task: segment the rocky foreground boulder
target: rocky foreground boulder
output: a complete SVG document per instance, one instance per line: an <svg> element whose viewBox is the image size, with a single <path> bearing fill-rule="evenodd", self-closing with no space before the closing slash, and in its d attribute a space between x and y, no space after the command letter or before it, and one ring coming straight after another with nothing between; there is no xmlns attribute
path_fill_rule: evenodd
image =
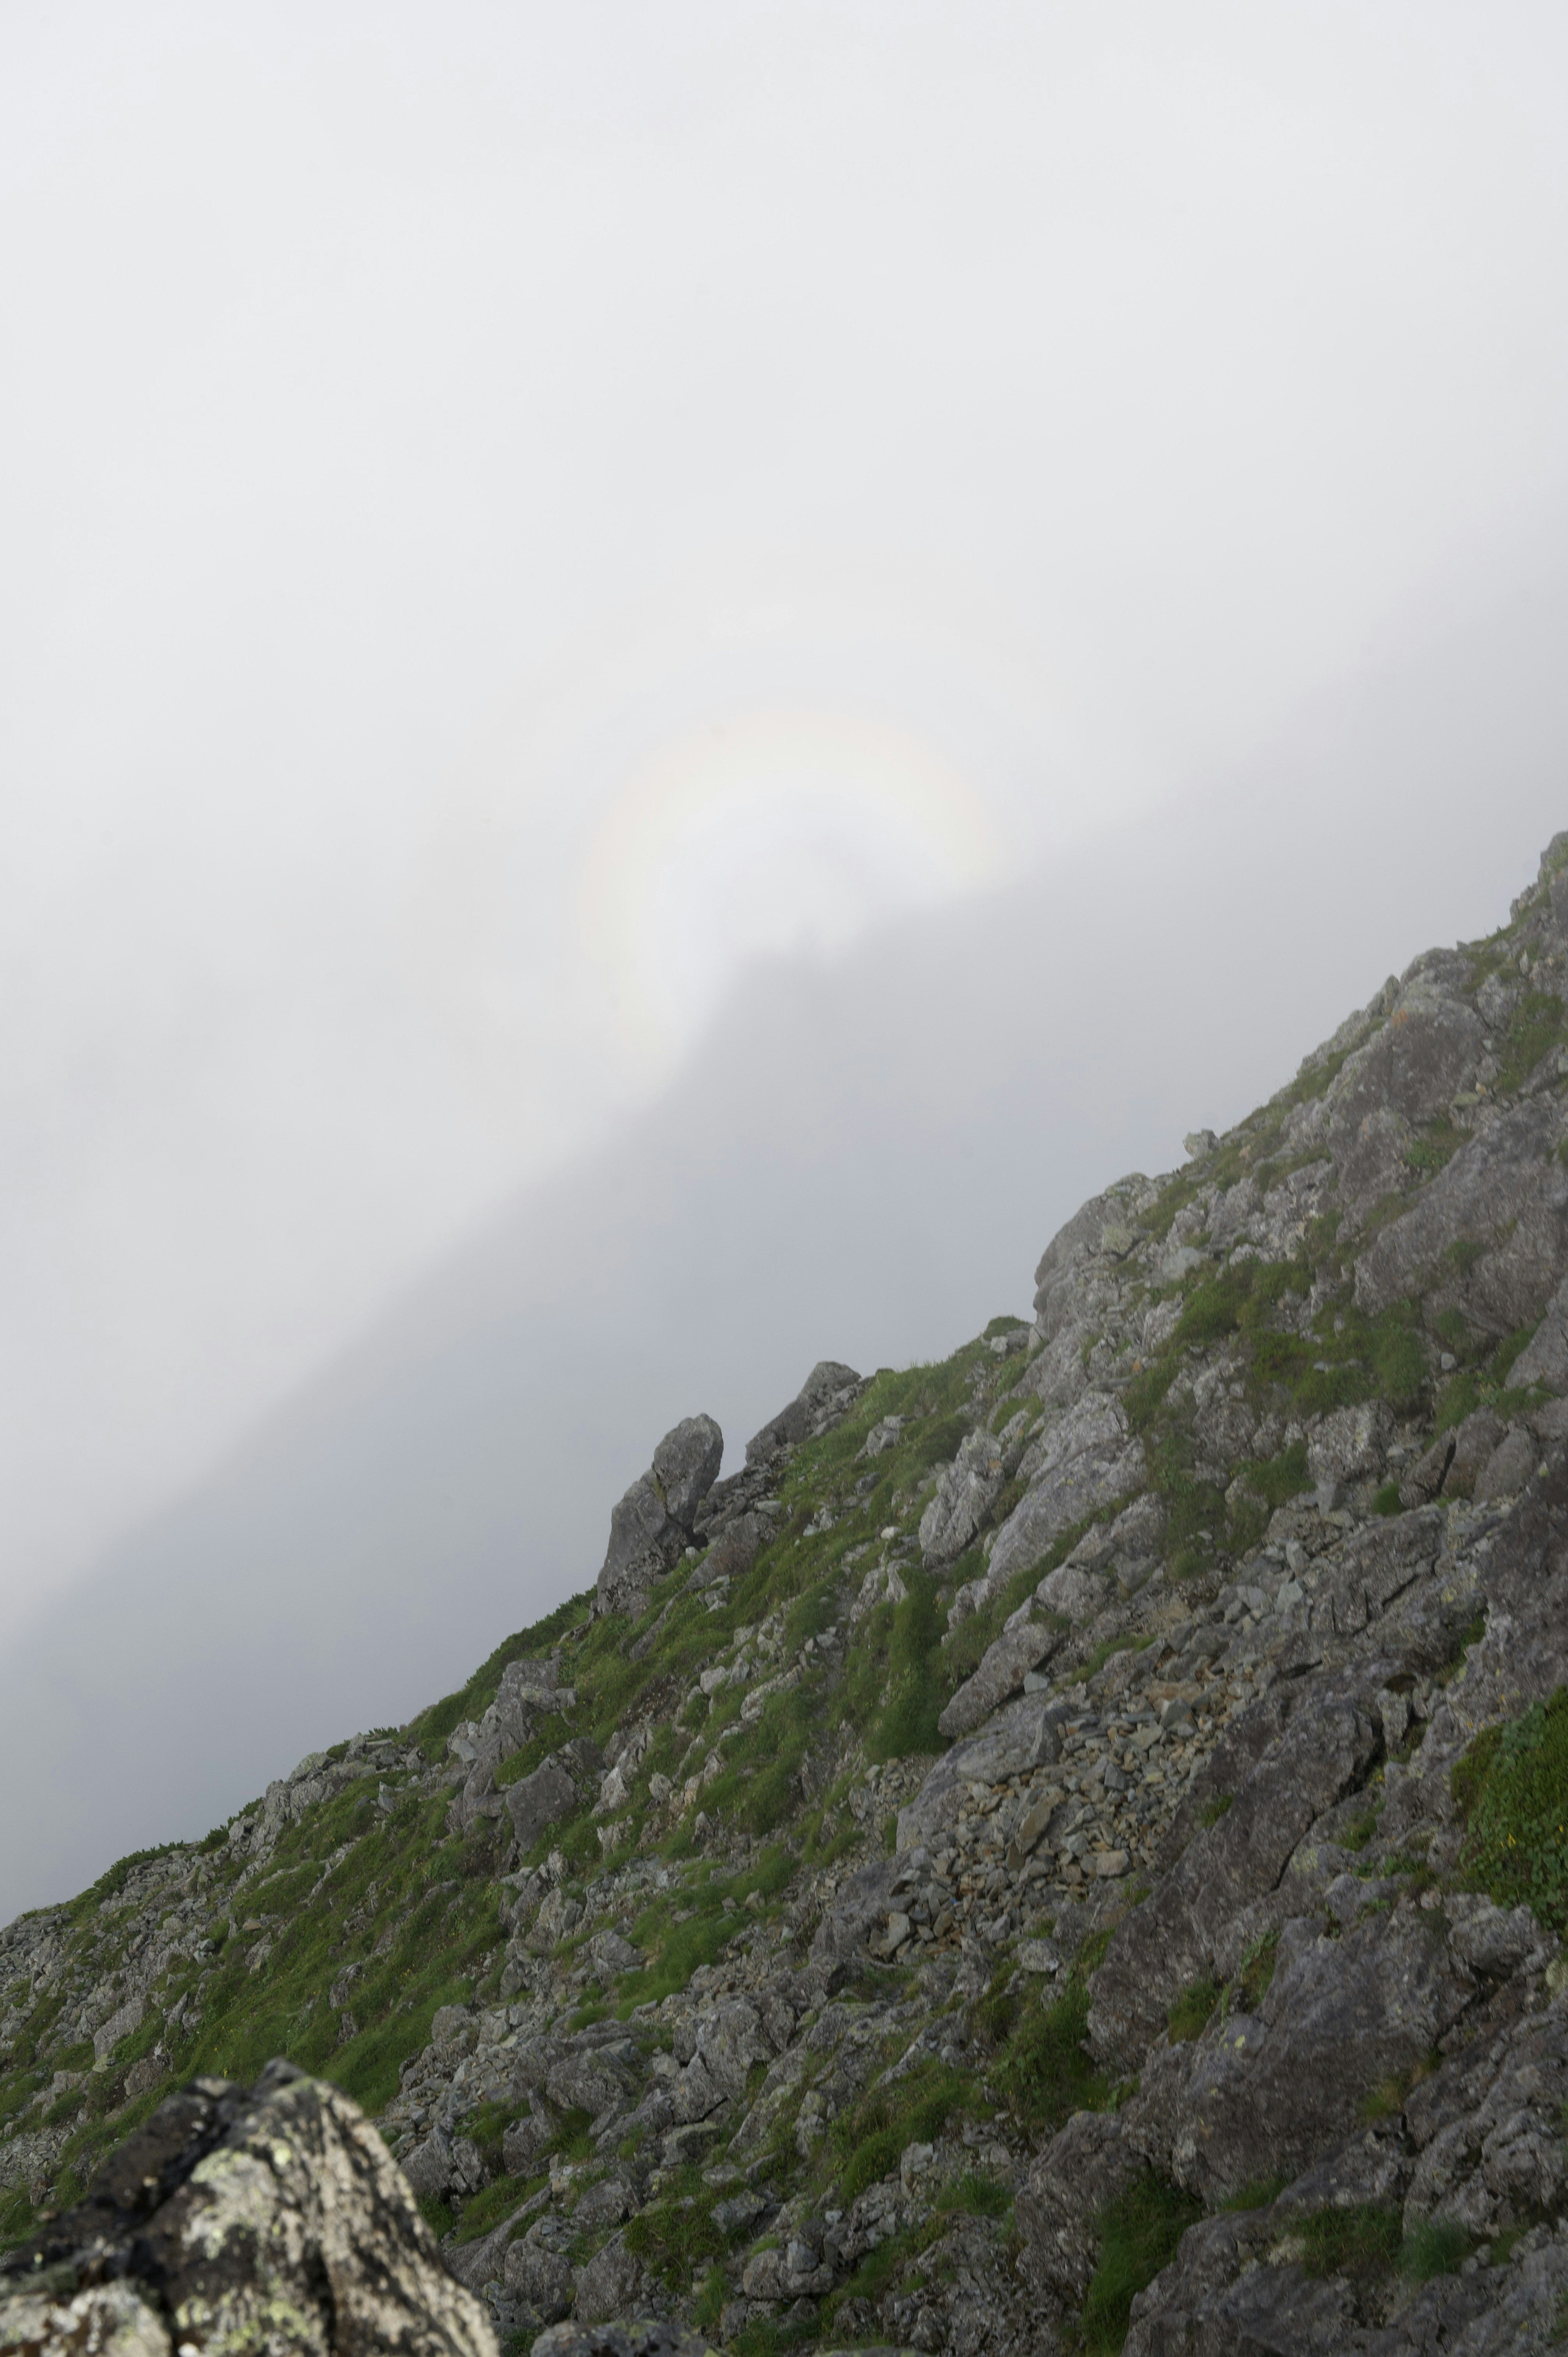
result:
<svg viewBox="0 0 1568 2357"><path fill-rule="evenodd" d="M1194 1130L1185 1169L1111 1184L1052 1239L1036 1270L1032 1318L1001 1316L941 1364L860 1374L827 1360L722 1478L722 1435L704 1416L676 1426L614 1516L605 1573L413 1721L317 1752L207 1839L121 1862L78 1899L0 1931L0 2234L14 2246L3 2346L334 2346L364 2333L574 2357L910 2347L933 2357L1496 2352L1552 2349L1568 2335L1568 835L1494 936L1414 960L1234 1130ZM266 2320L225 2276L227 2171L274 2205L247 2244Z"/></svg>
<svg viewBox="0 0 1568 2357"><path fill-rule="evenodd" d="M94 2181L85 2199L0 2260L0 2346L9 2351L106 2351L154 2357L188 2350L408 2352L408 2357L496 2357L489 2312L446 2269L407 2185L373 2128L346 2096L279 2061L250 2091L206 2078L165 2101Z"/></svg>

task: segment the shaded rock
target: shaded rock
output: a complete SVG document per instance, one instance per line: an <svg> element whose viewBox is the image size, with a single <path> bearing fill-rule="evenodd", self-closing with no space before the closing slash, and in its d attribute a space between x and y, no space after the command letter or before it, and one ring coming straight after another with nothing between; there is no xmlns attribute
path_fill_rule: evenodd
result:
<svg viewBox="0 0 1568 2357"><path fill-rule="evenodd" d="M759 1429L746 1444L746 1465L767 1460L783 1448L830 1429L843 1418L859 1389L862 1379L850 1366L826 1360L816 1364L794 1400Z"/></svg>
<svg viewBox="0 0 1568 2357"><path fill-rule="evenodd" d="M722 1999L703 2011L697 2031L695 2061L704 2065L713 2083L724 2095L736 2096L744 2092L751 2066L757 2061L771 2063L775 2051L774 2042L766 2033L758 2009L744 1997Z"/></svg>
<svg viewBox="0 0 1568 2357"><path fill-rule="evenodd" d="M1061 1632L1045 1622L1026 1620L1005 1631L990 1645L974 1673L959 1687L939 1717L939 1731L949 1739L972 1732L1022 1685L1025 1676L1050 1656L1061 1641Z"/></svg>
<svg viewBox="0 0 1568 2357"><path fill-rule="evenodd" d="M1048 1611L1077 1624L1085 1624L1096 1616L1114 1592L1106 1577L1070 1559L1043 1578L1036 1591L1037 1601Z"/></svg>
<svg viewBox="0 0 1568 2357"><path fill-rule="evenodd" d="M1539 1451L1531 1434L1522 1425L1512 1427L1490 1455L1476 1481L1474 1494L1478 1502L1508 1497L1523 1488L1535 1471Z"/></svg>
<svg viewBox="0 0 1568 2357"><path fill-rule="evenodd" d="M208 2080L169 2099L109 2162L83 2201L0 2262L0 2344L53 2352L103 2346L164 2354L200 2318L202 2345L370 2352L392 2348L420 2357L496 2357L496 2341L485 2309L448 2276L408 2186L364 2115L341 2093L275 2062L251 2091ZM27 2277L47 2268L48 2294L28 2293Z"/></svg>
<svg viewBox="0 0 1568 2357"><path fill-rule="evenodd" d="M1351 1053L1334 1085L1328 1142L1347 1207L1359 1211L1369 1208L1404 1179L1403 1154L1412 1126L1447 1110L1457 1092L1470 1083L1481 1058L1484 1032L1480 1019L1441 974L1430 969L1408 981L1391 1015L1365 1043Z"/></svg>
<svg viewBox="0 0 1568 2357"><path fill-rule="evenodd" d="M129 2035L139 2027L145 2015L145 1999L138 1994L122 2006L94 2032L92 2040L95 2058L100 2063L106 2061L122 2038Z"/></svg>
<svg viewBox="0 0 1568 2357"><path fill-rule="evenodd" d="M644 2275L639 2262L627 2246L624 2233L617 2231L577 2275L574 2312L580 2323L593 2324L632 2314L644 2295ZM535 2342L536 2350L545 2344Z"/></svg>
<svg viewBox="0 0 1568 2357"><path fill-rule="evenodd" d="M1373 1667L1354 1677L1308 1676L1274 1688L1216 1749L1203 1783L1173 1831L1188 1843L1150 1898L1120 1923L1091 1987L1090 2041L1098 2054L1140 2050L1163 2029L1166 2009L1181 1987L1204 1976L1228 1976L1240 1963L1240 1920L1251 1903L1276 1886L1292 1854L1316 1818L1359 1783L1381 1748L1381 1727L1370 1696L1384 1677ZM1233 1793L1233 1803L1214 1825L1203 1827L1198 1809L1210 1792Z"/></svg>
<svg viewBox="0 0 1568 2357"><path fill-rule="evenodd" d="M692 1578L693 1587L705 1587L721 1578L738 1578L750 1570L769 1534L762 1516L747 1511L728 1523L714 1539Z"/></svg>
<svg viewBox="0 0 1568 2357"><path fill-rule="evenodd" d="M1059 1724L1073 1707L1069 1702L1048 1703L1044 1696L1025 1696L1004 1706L969 1739L957 1741L939 1759L914 1798L897 1813L898 1856L922 1843L935 1848L935 1837L957 1821L971 1782L993 1785L1055 1760L1059 1753ZM877 1860L876 1868L892 1868L897 1861ZM890 1881L882 1885L884 1917Z"/></svg>
<svg viewBox="0 0 1568 2357"><path fill-rule="evenodd" d="M1473 1493L1477 1482L1508 1434L1503 1419L1489 1408L1481 1408L1466 1417L1453 1435L1454 1451L1442 1488L1444 1495L1467 1497Z"/></svg>
<svg viewBox="0 0 1568 2357"><path fill-rule="evenodd" d="M506 2245L501 2276L507 2289L528 2303L546 2324L556 2321L570 2313L576 2287L572 2267L564 2254L535 2240L532 2233Z"/></svg>
<svg viewBox="0 0 1568 2357"><path fill-rule="evenodd" d="M532 2357L713 2357L711 2346L699 2333L664 2319L639 2319L595 2330L580 2323L556 2325L534 2341Z"/></svg>
<svg viewBox="0 0 1568 2357"><path fill-rule="evenodd" d="M1322 1418L1308 1439L1308 1469L1314 1484L1336 1487L1351 1481L1380 1479L1385 1467L1387 1445L1394 1431L1394 1416L1385 1402L1376 1400L1334 1411Z"/></svg>
<svg viewBox="0 0 1568 2357"><path fill-rule="evenodd" d="M564 1769L549 1761L507 1788L504 1803L523 1855L532 1850L547 1829L573 1813L580 1798L576 1785Z"/></svg>
<svg viewBox="0 0 1568 2357"><path fill-rule="evenodd" d="M1538 1383L1559 1394L1568 1394L1568 1277L1564 1278L1551 1299L1538 1329L1509 1372L1509 1383L1522 1387Z"/></svg>
<svg viewBox="0 0 1568 2357"><path fill-rule="evenodd" d="M655 1449L651 1469L633 1483L612 1512L610 1540L597 1582L596 1610L639 1615L645 1607L651 1585L670 1569L693 1538L696 1512L716 1479L723 1456L723 1433L713 1417L699 1415L683 1420L664 1436Z"/></svg>
<svg viewBox="0 0 1568 2357"><path fill-rule="evenodd" d="M1371 1913L1337 1938L1323 1936L1323 1919L1287 1921L1280 1936L1274 1977L1256 2017L1234 2012L1144 2075L1147 2086L1128 2114L1126 2131L1164 2171L1212 2205L1238 2188L1282 2172L1293 2176L1334 2141L1352 2132L1368 2092L1423 2061L1474 1998L1475 1978L1450 1952L1440 1917L1408 1906L1392 1916Z"/></svg>
<svg viewBox="0 0 1568 2357"><path fill-rule="evenodd" d="M1099 2258L1098 2213L1142 2170L1143 2158L1125 2139L1119 2115L1079 2111L1054 2138L1031 2167L1027 2185L1015 2200L1017 2224L1025 2244L1025 2262L1033 2281L1076 2309L1087 2290Z"/></svg>

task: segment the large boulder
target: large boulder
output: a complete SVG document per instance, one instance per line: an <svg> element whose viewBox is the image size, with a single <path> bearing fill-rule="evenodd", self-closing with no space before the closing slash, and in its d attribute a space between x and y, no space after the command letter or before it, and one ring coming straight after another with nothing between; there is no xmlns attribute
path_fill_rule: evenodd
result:
<svg viewBox="0 0 1568 2357"><path fill-rule="evenodd" d="M0 2346L52 2357L111 2348L121 2357L170 2357L176 2346L308 2352L362 2357L394 2348L402 2357L497 2357L496 2339L485 2307L449 2276L408 2185L369 2122L346 2096L281 2061L271 2064L252 2090L205 2079L168 2099L110 2159L81 2201L0 2260Z"/></svg>
<svg viewBox="0 0 1568 2357"><path fill-rule="evenodd" d="M697 1512L717 1477L724 1448L722 1430L714 1418L702 1415L684 1419L665 1435L655 1449L651 1468L629 1487L612 1512L609 1544L597 1578L597 1610L602 1614L623 1612L637 1618L646 1607L652 1585L671 1569L694 1538Z"/></svg>
<svg viewBox="0 0 1568 2357"><path fill-rule="evenodd" d="M747 1466L769 1459L784 1448L824 1433L841 1421L860 1388L862 1379L854 1369L839 1361L818 1361L795 1398L755 1434L746 1446Z"/></svg>

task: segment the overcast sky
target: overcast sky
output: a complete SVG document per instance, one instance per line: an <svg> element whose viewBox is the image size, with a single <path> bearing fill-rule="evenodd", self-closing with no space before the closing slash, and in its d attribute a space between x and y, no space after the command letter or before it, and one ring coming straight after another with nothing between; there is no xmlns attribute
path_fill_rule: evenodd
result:
<svg viewBox="0 0 1568 2357"><path fill-rule="evenodd" d="M679 1078L760 958L832 964L901 926L984 906L1028 875L1112 878L1153 813L1169 825L1229 780L1289 844L1326 780L1282 754L1388 665L1552 601L1568 517L1568 16L1550 6L761 5L82 7L54 0L0 16L0 1642L65 1598L120 1535L198 1482L422 1275L551 1175L605 1153ZM1436 803L1415 737L1380 782L1478 930L1540 829L1552 666L1477 673L1527 705ZM1371 988L1369 911L1316 953L1318 998L1341 1011ZM1076 1010L1058 1001L1032 1018L1069 1049Z"/></svg>

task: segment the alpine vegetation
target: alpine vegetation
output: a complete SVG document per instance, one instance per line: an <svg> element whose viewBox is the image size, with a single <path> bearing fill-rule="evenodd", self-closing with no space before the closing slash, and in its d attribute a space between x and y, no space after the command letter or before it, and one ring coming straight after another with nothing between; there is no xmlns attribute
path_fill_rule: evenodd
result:
<svg viewBox="0 0 1568 2357"><path fill-rule="evenodd" d="M207 1840L124 1859L75 1900L0 1932L0 2347L35 2351L507 2351L775 2352L872 2344L968 2357L1057 2352L1518 2352L1568 2332L1568 868L1566 834L1494 937L1420 956L1234 1130L1194 1132L1178 1174L1119 1178L1054 1237L1036 1270L1034 1322L1001 1316L944 1362L865 1374L825 1360L722 1479L723 1435L703 1413L675 1426L613 1512L597 1583L499 1647L458 1694L308 1758Z"/></svg>

